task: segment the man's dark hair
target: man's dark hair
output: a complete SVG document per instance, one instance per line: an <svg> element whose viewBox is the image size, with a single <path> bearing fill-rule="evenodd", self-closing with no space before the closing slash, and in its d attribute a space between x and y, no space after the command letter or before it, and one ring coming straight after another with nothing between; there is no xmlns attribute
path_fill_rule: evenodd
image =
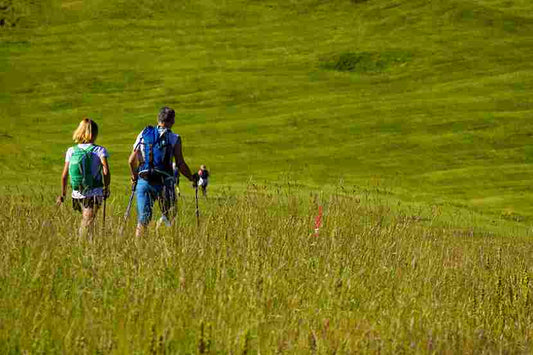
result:
<svg viewBox="0 0 533 355"><path fill-rule="evenodd" d="M162 108L161 108L158 115L158 123L174 123L175 117L175 111L171 108L170 108L166 106Z"/></svg>

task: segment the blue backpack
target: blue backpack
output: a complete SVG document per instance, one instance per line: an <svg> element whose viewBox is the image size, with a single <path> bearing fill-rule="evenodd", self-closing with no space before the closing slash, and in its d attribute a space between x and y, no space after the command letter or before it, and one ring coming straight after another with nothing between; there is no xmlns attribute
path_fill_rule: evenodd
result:
<svg viewBox="0 0 533 355"><path fill-rule="evenodd" d="M173 177L172 160L172 147L170 143L170 136L171 132L167 129L160 133L157 127L149 126L142 131L141 136L140 149L144 159L144 161L139 167L139 176L144 179L151 180L169 177Z"/></svg>

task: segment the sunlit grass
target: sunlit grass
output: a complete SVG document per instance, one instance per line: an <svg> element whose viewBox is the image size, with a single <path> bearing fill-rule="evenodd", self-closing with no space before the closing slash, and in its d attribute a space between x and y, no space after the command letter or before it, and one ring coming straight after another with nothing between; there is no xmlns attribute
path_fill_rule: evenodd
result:
<svg viewBox="0 0 533 355"><path fill-rule="evenodd" d="M134 239L132 219L120 235L123 206L117 201L109 203L105 235L101 234L101 221L97 222L97 232L93 240L79 240L75 232L79 217L68 208L55 209L38 205L38 194L26 199L2 198L0 247L3 251L0 266L0 352L15 353L101 353L290 352L442 352L465 353L497 352L526 353L531 351L532 301L532 247L529 239L510 232L504 222L491 232L475 225L467 215L446 216L446 210L401 207L379 194L338 194L310 193L287 187L269 188L251 185L244 195L219 195L200 201L201 225L196 227L193 201L188 194L180 200L179 222L173 228L160 230L141 240ZM319 206L323 206L324 214L318 237L314 236L314 225ZM462 224L462 218L470 219L468 228Z"/></svg>
<svg viewBox="0 0 533 355"><path fill-rule="evenodd" d="M0 280L0 353L453 353L531 353L532 195L529 188L533 153L530 142L533 79L531 2L527 0L403 1L375 0L293 1L17 0L19 23L0 28ZM184 185L177 224L139 240L133 238L134 216L123 226L124 204L129 193L127 157L136 134L146 125L154 123L158 108L168 104L178 111L174 130L182 135L185 158L192 168L206 163L212 173L210 200L200 200L201 224L196 226L193 195ZM53 208L64 153L71 143L71 132L85 114L100 123L99 143L108 148L113 179L104 232L99 219L93 240L76 238L79 217L67 206ZM324 213L318 236L314 236L315 220L321 205Z"/></svg>

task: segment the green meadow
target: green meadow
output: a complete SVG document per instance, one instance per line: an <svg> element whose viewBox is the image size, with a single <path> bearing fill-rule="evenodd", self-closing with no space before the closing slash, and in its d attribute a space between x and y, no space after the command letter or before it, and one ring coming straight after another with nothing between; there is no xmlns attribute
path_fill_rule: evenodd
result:
<svg viewBox="0 0 533 355"><path fill-rule="evenodd" d="M533 148L533 4L528 0L197 0L0 0L0 251L0 353L22 353L532 353L532 272L531 247ZM185 159L194 171L203 163L211 170L210 199L200 199L200 226L195 226L194 191L183 181L177 224L141 240L132 239L134 213L120 234L129 191L128 157L137 134L148 124L155 124L158 109L166 104L176 110L175 132L181 134ZM100 219L92 240L79 240L74 233L80 218L68 206L54 207L65 154L79 121L88 115L101 126L97 143L109 149L112 183L105 232ZM325 210L320 233L315 237L313 231L319 205Z"/></svg>
<svg viewBox="0 0 533 355"><path fill-rule="evenodd" d="M533 149L530 143L533 75L533 17L529 1L271 1L161 1L51 1L37 5L21 0L19 25L1 30L1 143L2 185L56 184L65 150L71 143L70 134L83 116L89 115L102 125L99 143L110 149L116 185L126 183L127 155L138 131L155 120L157 110L164 104L175 108L178 115L175 131L182 135L187 161L195 167L204 162L212 169L214 185L241 185L251 178L262 183L286 177L312 187L337 184L362 185L378 180L396 189L402 198L433 203L455 203L501 215L515 215L519 219L529 219L533 212L529 187Z"/></svg>

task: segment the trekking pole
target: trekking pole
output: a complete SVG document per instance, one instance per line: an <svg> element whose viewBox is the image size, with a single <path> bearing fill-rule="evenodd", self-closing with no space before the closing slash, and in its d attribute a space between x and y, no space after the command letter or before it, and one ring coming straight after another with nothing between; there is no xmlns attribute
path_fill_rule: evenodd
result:
<svg viewBox="0 0 533 355"><path fill-rule="evenodd" d="M198 196L198 185L196 185L195 188L195 193L196 209L196 213L197 225L199 228L200 223L199 218L199 213Z"/></svg>
<svg viewBox="0 0 533 355"><path fill-rule="evenodd" d="M106 210L106 201L107 199L104 192L103 203L103 214L102 229L102 233L105 237L105 228Z"/></svg>
<svg viewBox="0 0 533 355"><path fill-rule="evenodd" d="M123 232L124 227L130 214L132 203L136 189L137 184L137 180L132 183L132 185L131 196L130 194L128 205L125 213L124 216L123 224L120 230L120 234L124 233Z"/></svg>

